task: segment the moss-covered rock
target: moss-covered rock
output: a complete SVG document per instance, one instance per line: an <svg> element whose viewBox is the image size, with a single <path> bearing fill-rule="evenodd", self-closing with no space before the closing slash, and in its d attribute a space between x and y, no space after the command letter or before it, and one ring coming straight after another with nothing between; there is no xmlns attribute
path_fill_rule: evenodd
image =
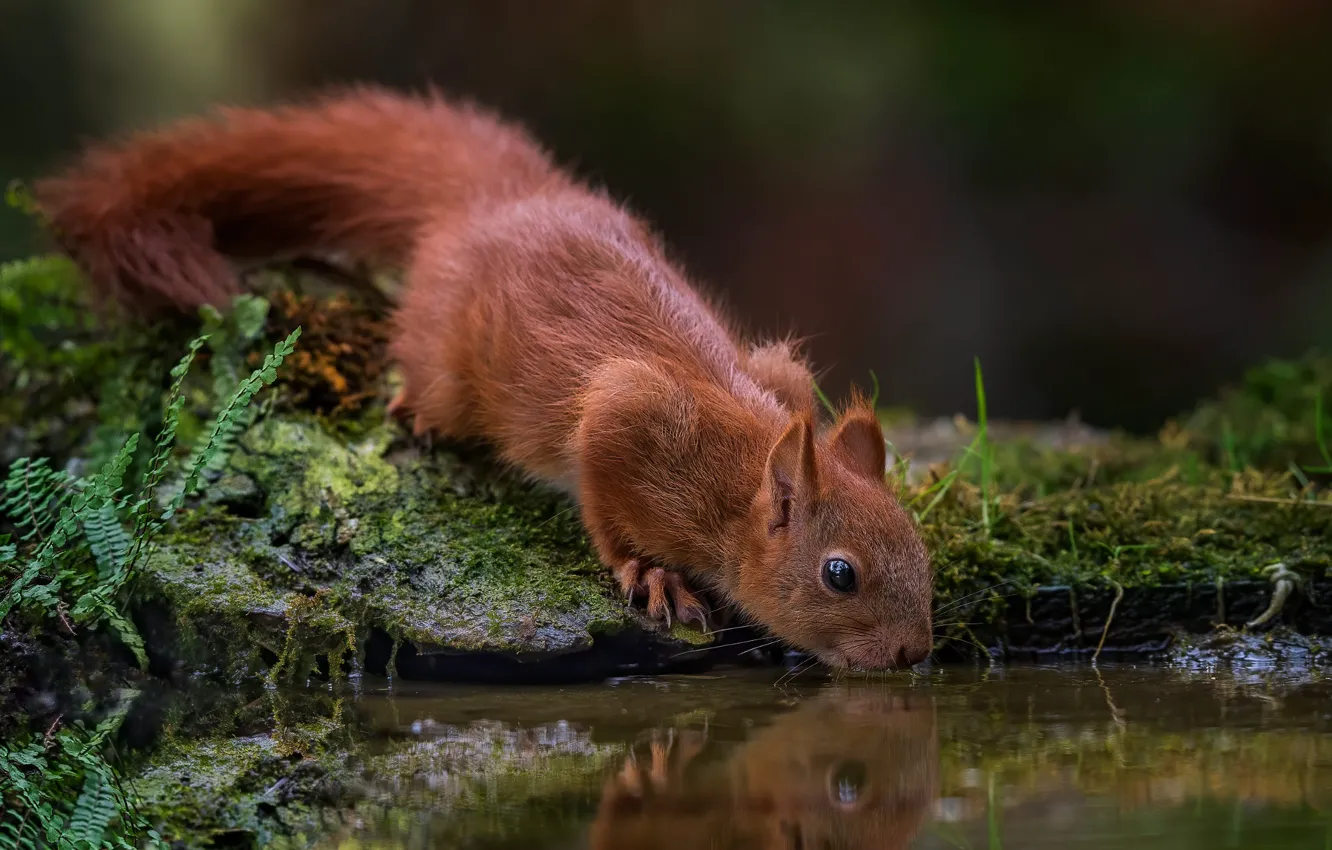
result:
<svg viewBox="0 0 1332 850"><path fill-rule="evenodd" d="M354 762L364 744L352 739L340 700L298 699L294 706L283 696L272 692L258 702L259 710L223 702L223 706L180 706L190 698L168 697L165 701L194 722L183 730L163 729L164 739L146 760L133 767L133 784L139 811L167 840L184 847L277 846L296 840L301 847L324 828L327 812L352 793L358 776ZM201 716L214 718L215 726L209 730L198 726Z"/></svg>
<svg viewBox="0 0 1332 850"><path fill-rule="evenodd" d="M199 445L221 402L276 337L310 326L262 409L245 410L235 447L209 466L205 491L158 538L135 586L136 615L160 671L172 663L244 676L261 673L274 678L303 678L319 666L325 673L358 666L433 677L591 677L699 663L699 655L673 658L702 637L679 629L664 634L621 600L591 551L571 501L521 482L489 460L485 450L441 447L426 451L383 413L388 394L383 313L345 296L292 295L288 290L323 286L316 276L265 272L258 283L274 300L243 296L226 312L204 309L201 328L209 340L185 386L176 453L182 460ZM183 346L189 324L150 329L118 316L99 324L78 271L65 259L50 257L13 264L0 269L0 432L7 434L0 469L22 453L50 454L58 465L96 466L132 431L154 432L161 420L167 371ZM130 480L141 474L153 441L145 438Z"/></svg>
<svg viewBox="0 0 1332 850"><path fill-rule="evenodd" d="M438 657L469 666L491 656L526 663L589 653L598 639L619 637L620 653L601 657L601 675L667 662L682 641L658 631L620 599L592 553L571 502L516 481L481 458L466 459L445 450L425 453L405 441L398 427L386 421L348 442L308 416L284 415L262 419L242 437L228 471L211 490L210 505L191 512L164 537L143 570L144 583L210 658L246 659L246 645L267 651L249 661L286 676L307 674L316 655L363 656L375 633L410 646L411 660ZM371 659L380 669L404 657ZM432 665L415 663L417 673Z"/></svg>

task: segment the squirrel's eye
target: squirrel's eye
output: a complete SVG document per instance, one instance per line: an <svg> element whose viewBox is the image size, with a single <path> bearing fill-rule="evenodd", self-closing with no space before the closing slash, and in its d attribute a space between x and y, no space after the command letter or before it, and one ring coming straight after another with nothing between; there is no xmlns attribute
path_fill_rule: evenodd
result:
<svg viewBox="0 0 1332 850"><path fill-rule="evenodd" d="M854 806L859 800L861 794L867 783L867 770L865 764L859 761L846 761L834 766L829 776L829 795L835 803L844 807Z"/></svg>
<svg viewBox="0 0 1332 850"><path fill-rule="evenodd" d="M846 560L838 558L830 558L823 564L823 580L830 589L840 593L852 593L856 588L856 581L855 570Z"/></svg>

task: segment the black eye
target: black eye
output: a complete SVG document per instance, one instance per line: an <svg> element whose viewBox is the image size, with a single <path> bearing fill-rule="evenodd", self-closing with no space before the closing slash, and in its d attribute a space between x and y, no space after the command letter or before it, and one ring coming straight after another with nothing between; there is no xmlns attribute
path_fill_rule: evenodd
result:
<svg viewBox="0 0 1332 850"><path fill-rule="evenodd" d="M843 806L852 806L856 804L861 793L867 783L867 770L865 764L859 761L846 761L836 766L829 776L829 793L834 802Z"/></svg>
<svg viewBox="0 0 1332 850"><path fill-rule="evenodd" d="M840 593L852 593L856 588L856 578L854 569L848 561L838 558L831 558L824 562L823 571L823 580L830 589Z"/></svg>

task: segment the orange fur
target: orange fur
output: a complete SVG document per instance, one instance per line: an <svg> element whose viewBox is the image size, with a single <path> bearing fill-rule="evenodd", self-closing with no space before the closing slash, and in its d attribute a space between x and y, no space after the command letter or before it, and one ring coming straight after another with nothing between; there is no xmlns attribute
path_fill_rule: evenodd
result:
<svg viewBox="0 0 1332 850"><path fill-rule="evenodd" d="M881 668L920 660L931 648L930 569L918 532L884 485L882 433L871 409L853 406L827 434L815 435L810 370L785 343L747 348L670 261L648 227L603 194L574 182L526 134L475 108L372 90L355 90L305 105L271 110L232 109L92 150L66 174L38 183L34 192L62 247L85 267L100 291L144 310L187 309L224 300L240 288L225 258L338 249L369 260L401 264L408 270L389 350L406 378L393 411L414 417L416 432L487 440L517 469L574 494L599 554L629 593L643 592L654 616L703 620L704 606L680 577L715 591L774 633L836 665ZM830 552L854 561L861 589L850 596L831 592L819 576Z"/></svg>

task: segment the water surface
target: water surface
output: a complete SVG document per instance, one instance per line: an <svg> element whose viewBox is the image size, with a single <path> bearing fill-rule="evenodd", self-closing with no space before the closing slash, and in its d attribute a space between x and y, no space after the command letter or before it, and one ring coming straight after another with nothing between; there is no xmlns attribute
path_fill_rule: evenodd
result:
<svg viewBox="0 0 1332 850"><path fill-rule="evenodd" d="M585 687L539 688L403 687L365 689L354 704L359 727L370 741L363 771L366 799L333 819L317 845L324 848L757 848L1200 848L1205 847L1332 848L1332 691L1316 678L1289 679L1279 670L1252 673L1138 666L1067 668L1016 667L868 680L802 679L777 685L778 673L751 673L620 681Z"/></svg>

